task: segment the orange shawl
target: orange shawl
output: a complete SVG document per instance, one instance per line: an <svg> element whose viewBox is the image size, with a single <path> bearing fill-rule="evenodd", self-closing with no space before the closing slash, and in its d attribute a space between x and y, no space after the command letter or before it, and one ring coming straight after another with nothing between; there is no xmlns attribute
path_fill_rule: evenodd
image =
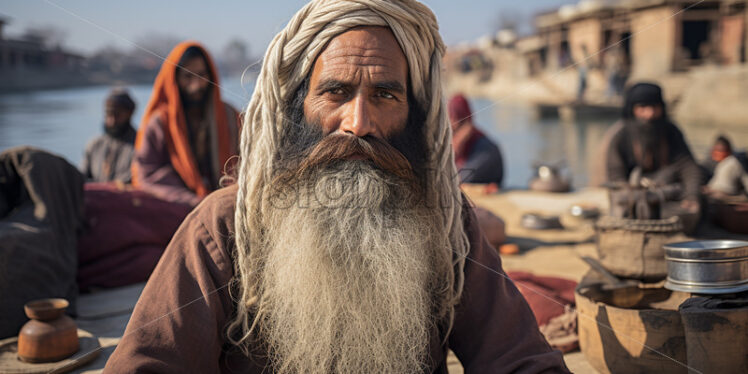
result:
<svg viewBox="0 0 748 374"><path fill-rule="evenodd" d="M214 120L216 127L219 166L225 165L230 156L230 133L223 103L221 99L218 78L218 73L212 60L206 50L197 42L187 41L179 44L172 50L164 62L155 80L151 97L145 111L137 136L135 146L136 152L142 148L146 130L153 116L160 115L166 126L165 130L167 146L171 164L189 189L195 192L198 196L203 197L210 193L210 188L203 183L193 151L188 140L186 118L181 101L180 94L176 79L177 66L184 52L190 47L194 46L201 49L206 58L208 67L214 79L210 93L213 106ZM136 177L137 163L133 163L132 182L134 186L138 188L139 182Z"/></svg>

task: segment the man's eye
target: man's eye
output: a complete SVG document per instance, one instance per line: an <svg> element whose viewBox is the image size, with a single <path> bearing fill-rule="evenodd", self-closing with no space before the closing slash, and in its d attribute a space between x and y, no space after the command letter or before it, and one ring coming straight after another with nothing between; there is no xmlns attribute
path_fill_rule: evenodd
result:
<svg viewBox="0 0 748 374"><path fill-rule="evenodd" d="M327 92L334 95L343 95L345 94L345 90L342 88L332 88L327 91Z"/></svg>
<svg viewBox="0 0 748 374"><path fill-rule="evenodd" d="M389 92L383 91L379 93L379 96L383 98L389 99L393 99L396 97Z"/></svg>

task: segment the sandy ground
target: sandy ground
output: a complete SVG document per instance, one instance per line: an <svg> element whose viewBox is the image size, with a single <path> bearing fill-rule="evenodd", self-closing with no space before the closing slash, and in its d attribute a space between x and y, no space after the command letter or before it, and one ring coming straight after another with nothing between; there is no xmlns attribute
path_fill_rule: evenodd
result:
<svg viewBox="0 0 748 374"><path fill-rule="evenodd" d="M506 270L519 270L530 271L536 274L557 276L579 281L588 269L586 265L578 256L583 255L595 255L592 225L588 222L581 222L570 220L567 213L571 205L579 203L591 204L605 210L607 209L607 197L604 190L590 189L568 194L550 194L525 191L513 191L483 196L480 189L467 186L466 191L475 204L489 210L502 217L507 225L508 242L519 244L520 254L502 257L503 265ZM100 373L123 333L133 307L142 290L144 283L122 288L81 296L79 303L79 317L77 321L79 327L88 331L99 337L103 349L97 359L73 373ZM562 215L562 222L573 228L562 230L549 230L537 231L524 229L519 225L522 214L528 212ZM597 373L587 362L582 353L577 351L564 355L568 368L576 373ZM450 374L462 374L463 370L456 357L451 355L448 361Z"/></svg>

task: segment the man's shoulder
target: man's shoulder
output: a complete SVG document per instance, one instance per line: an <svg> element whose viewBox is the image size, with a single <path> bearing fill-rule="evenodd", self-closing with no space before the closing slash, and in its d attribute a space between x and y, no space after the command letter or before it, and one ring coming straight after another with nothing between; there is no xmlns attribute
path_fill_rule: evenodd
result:
<svg viewBox="0 0 748 374"><path fill-rule="evenodd" d="M227 187L219 189L208 195L194 210L191 214L193 218L201 222L211 233L216 232L223 234L227 234L233 232L235 206L237 190L237 185L232 185Z"/></svg>
<svg viewBox="0 0 748 374"><path fill-rule="evenodd" d="M235 184L215 191L203 199L191 213L184 223L196 229L207 233L212 241L216 242L217 245L227 250L231 244L229 240L234 237L234 208L236 204L236 194L237 188Z"/></svg>
<svg viewBox="0 0 748 374"><path fill-rule="evenodd" d="M102 134L93 138L88 141L85 147L85 154L92 157L99 157L103 155L99 154L110 147L112 143L111 138L106 134Z"/></svg>
<svg viewBox="0 0 748 374"><path fill-rule="evenodd" d="M665 122L664 126L668 136L673 138L680 139L684 139L684 138L683 134L678 125L670 120L669 120Z"/></svg>
<svg viewBox="0 0 748 374"><path fill-rule="evenodd" d="M236 186L230 186L216 191L209 195L189 214L172 240L170 246L175 245L181 248L187 248L184 255L189 257L195 254L189 248L200 249L199 258L207 254L211 262L215 264L221 273L221 277L230 276L233 268L231 258L233 247L233 231L235 198L237 190ZM188 244L200 241L200 245L194 246ZM184 245L180 245L180 241L184 241Z"/></svg>
<svg viewBox="0 0 748 374"><path fill-rule="evenodd" d="M609 139L612 143L612 141L620 139L625 133L626 125L625 120L619 120L614 123L609 127L606 130L603 136L604 139Z"/></svg>
<svg viewBox="0 0 748 374"><path fill-rule="evenodd" d="M168 112L167 107L162 105L155 108L148 115L141 124L138 130L139 131L143 130L147 132L151 132L156 130L160 131L164 131L164 127L168 124Z"/></svg>
<svg viewBox="0 0 748 374"><path fill-rule="evenodd" d="M723 160L718 163L716 167L716 168L723 169L742 168L742 165L739 159L733 154L727 157Z"/></svg>
<svg viewBox="0 0 748 374"><path fill-rule="evenodd" d="M101 134L99 135L94 137L90 139L86 145L86 149L92 149L100 146L106 141L108 136L105 134Z"/></svg>
<svg viewBox="0 0 748 374"><path fill-rule="evenodd" d="M491 139L487 136L483 134L476 142L474 148L478 150L487 151L499 151L498 145Z"/></svg>
<svg viewBox="0 0 748 374"><path fill-rule="evenodd" d="M479 232L476 215L474 210L475 204L468 196L461 192L461 203L460 201L461 206L463 225L466 234L471 244L471 247L476 245L479 240L477 236Z"/></svg>

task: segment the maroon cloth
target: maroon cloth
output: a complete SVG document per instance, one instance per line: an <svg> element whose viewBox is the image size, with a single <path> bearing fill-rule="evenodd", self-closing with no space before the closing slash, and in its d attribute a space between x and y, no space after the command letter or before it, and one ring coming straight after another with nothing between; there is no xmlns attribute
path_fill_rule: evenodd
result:
<svg viewBox="0 0 748 374"><path fill-rule="evenodd" d="M252 353L249 358L227 341L226 327L235 312L234 300L227 286L233 277L232 243L237 187L232 185L208 196L188 217L175 235L140 297L122 339L107 363L104 373L273 373L261 344L250 348ZM560 352L552 350L539 331L530 309L514 285L504 274L499 257L481 233L472 210L465 204L465 225L471 248L464 270L465 276L463 296L457 307L452 331L445 344L444 332L433 326L424 372L446 374L447 348L453 349L467 373L568 373Z"/></svg>
<svg viewBox="0 0 748 374"><path fill-rule="evenodd" d="M164 201L143 191L119 189L116 184L104 183L87 183L84 188L84 197L87 228L78 238L78 256L79 268L77 278L80 289L86 290L96 287L117 287L147 280L160 258L175 231L192 208L189 205Z"/></svg>
<svg viewBox="0 0 748 374"><path fill-rule="evenodd" d="M460 133L467 130L463 127L468 125L469 129L468 135L464 136L453 137L453 147L455 154L455 163L458 169L462 168L469 158L473 151L474 145L486 136L472 124L472 111L466 98L462 94L458 94L449 99L447 107L449 119L452 123L452 128L455 133Z"/></svg>
<svg viewBox="0 0 748 374"><path fill-rule="evenodd" d="M577 285L577 282L560 278L539 276L527 272L515 271L506 273L517 286L519 290L527 301L535 316L539 326L545 325L553 318L564 314L565 306L574 304L574 291Z"/></svg>
<svg viewBox="0 0 748 374"><path fill-rule="evenodd" d="M454 119L461 122L472 119L472 111L470 107L469 103L465 97L461 94L457 94L450 98L447 107L450 120ZM456 127L457 123L452 126Z"/></svg>

